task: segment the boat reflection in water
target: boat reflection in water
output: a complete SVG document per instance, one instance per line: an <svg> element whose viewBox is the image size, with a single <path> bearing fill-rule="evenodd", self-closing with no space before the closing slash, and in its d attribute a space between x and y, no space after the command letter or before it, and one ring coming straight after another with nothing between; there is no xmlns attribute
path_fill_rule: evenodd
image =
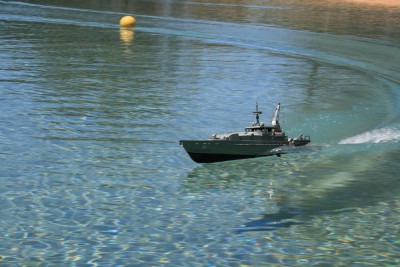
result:
<svg viewBox="0 0 400 267"><path fill-rule="evenodd" d="M283 132L279 123L279 115L281 106L279 102L276 108L271 125L267 126L259 120L259 115L263 113L258 110L258 103L256 106L256 111L252 113L256 114L256 122L252 123L249 127L246 127L244 132L238 132L218 134L214 134L207 140L180 140L180 143L192 159L198 163L208 163L232 160L258 157L275 155L280 156L281 152L276 149L285 146L302 146L310 143L310 137L301 135L296 138L290 138Z"/></svg>

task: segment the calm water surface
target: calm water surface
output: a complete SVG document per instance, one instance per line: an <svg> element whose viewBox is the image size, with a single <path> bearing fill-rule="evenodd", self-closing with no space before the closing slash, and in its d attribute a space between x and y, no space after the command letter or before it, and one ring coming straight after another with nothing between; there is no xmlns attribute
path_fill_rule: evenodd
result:
<svg viewBox="0 0 400 267"><path fill-rule="evenodd" d="M338 266L396 266L400 264L400 182L399 178L400 148L400 11L399 6L352 4L348 1L182 1L0 1L0 241L0 266ZM215 132L240 130L253 120L252 112L257 100L263 112L262 119L268 123L277 102L283 103L284 128L291 137L301 133L312 135L312 144L282 156L201 165L193 163L178 143L179 139L205 138ZM134 14L138 22L135 30L118 28L119 19L126 14Z"/></svg>

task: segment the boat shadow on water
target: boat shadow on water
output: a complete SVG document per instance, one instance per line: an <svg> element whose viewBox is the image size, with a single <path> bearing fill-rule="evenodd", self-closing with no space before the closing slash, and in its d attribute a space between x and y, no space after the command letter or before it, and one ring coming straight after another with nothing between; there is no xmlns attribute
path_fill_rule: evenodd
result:
<svg viewBox="0 0 400 267"><path fill-rule="evenodd" d="M393 201L400 192L400 181L396 174L400 160L400 148L382 151L374 151L361 149L344 153L339 145L334 148L334 153L318 146L309 146L295 151L299 153L288 153L280 158L276 157L259 158L208 164L197 167L190 172L183 184L185 193L196 194L203 191L210 195L231 194L251 197L260 193L264 194L266 210L272 211L262 215L258 219L244 222L235 229L235 233L241 233L261 231L271 231L296 225L307 225L309 221L318 216L342 214L348 212L355 212L359 209ZM272 197L266 197L268 191L273 191Z"/></svg>
<svg viewBox="0 0 400 267"><path fill-rule="evenodd" d="M394 170L398 169L398 162L400 162L400 149L396 149L389 152L375 155L371 152L364 153L332 156L323 161L319 160L307 166L299 176L284 188L277 190L277 204L279 211L275 213L265 214L259 219L253 220L245 223L236 230L237 234L258 231L270 231L285 227L305 224L317 216L341 214L347 212L356 212L360 209L394 201L400 192L400 182Z"/></svg>

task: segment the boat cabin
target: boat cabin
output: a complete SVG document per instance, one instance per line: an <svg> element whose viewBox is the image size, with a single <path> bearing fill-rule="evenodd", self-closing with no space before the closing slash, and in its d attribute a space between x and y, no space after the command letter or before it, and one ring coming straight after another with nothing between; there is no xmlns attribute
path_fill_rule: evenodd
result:
<svg viewBox="0 0 400 267"><path fill-rule="evenodd" d="M262 125L253 125L245 128L245 131L246 133L259 132L259 131L263 133L264 134L270 134L268 135L275 134L280 134L282 133L280 127L272 126L264 126L264 124L260 124Z"/></svg>

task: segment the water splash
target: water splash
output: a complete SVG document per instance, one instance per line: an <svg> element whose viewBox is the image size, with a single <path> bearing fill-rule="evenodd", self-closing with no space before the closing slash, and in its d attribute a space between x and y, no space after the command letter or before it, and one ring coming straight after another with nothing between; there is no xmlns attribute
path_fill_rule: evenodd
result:
<svg viewBox="0 0 400 267"><path fill-rule="evenodd" d="M383 129L378 129L359 134L352 137L346 138L340 141L339 144L353 144L374 143L395 142L396 142L400 141L400 130L395 128L381 128Z"/></svg>

